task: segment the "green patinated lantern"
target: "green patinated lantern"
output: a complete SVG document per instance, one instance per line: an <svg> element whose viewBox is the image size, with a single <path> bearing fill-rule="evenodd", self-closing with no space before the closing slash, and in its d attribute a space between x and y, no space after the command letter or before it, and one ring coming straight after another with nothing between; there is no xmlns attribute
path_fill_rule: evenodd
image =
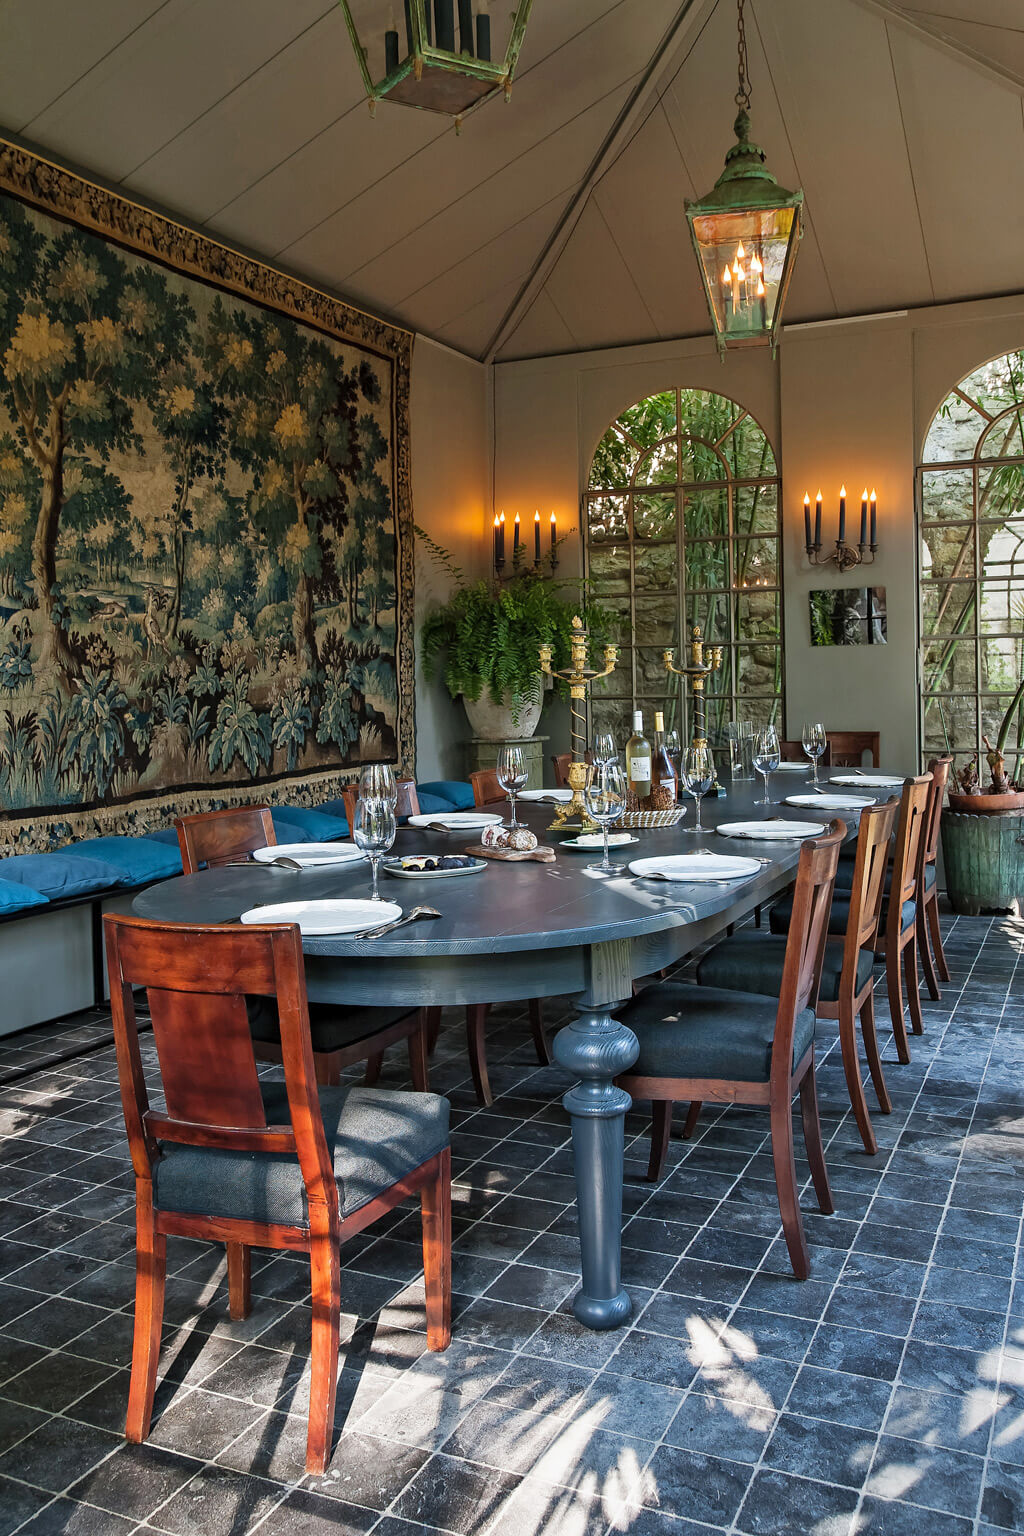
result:
<svg viewBox="0 0 1024 1536"><path fill-rule="evenodd" d="M380 99L454 117L457 130L465 113L500 90L507 101L533 0L519 0L511 9L507 38L493 36L488 0L395 0L391 4L376 0L340 0L373 114ZM495 59L493 48L504 50Z"/></svg>
<svg viewBox="0 0 1024 1536"><path fill-rule="evenodd" d="M734 346L770 343L773 350L802 230L803 193L784 190L766 167L764 150L750 140L750 93L743 14L744 0L738 0L739 62L738 114L734 126L737 141L727 153L725 167L711 194L684 204L719 350Z"/></svg>

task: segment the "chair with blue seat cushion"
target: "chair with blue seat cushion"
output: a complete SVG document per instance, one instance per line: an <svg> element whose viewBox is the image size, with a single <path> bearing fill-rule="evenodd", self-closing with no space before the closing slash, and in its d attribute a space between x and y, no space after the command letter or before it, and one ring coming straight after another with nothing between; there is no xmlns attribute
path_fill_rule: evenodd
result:
<svg viewBox="0 0 1024 1536"><path fill-rule="evenodd" d="M137 1273L133 1352L125 1434L132 1443L146 1441L151 1420L162 1327L168 1234L226 1243L231 1318L244 1319L251 1310L250 1259L252 1245L308 1253L311 1279L311 1374L305 1470L323 1475L331 1453L339 1355L341 1287L340 1245L413 1194L421 1199L427 1348L443 1351L451 1339L451 1204L447 1101L435 1095L356 1088L316 1088L300 935L296 925L198 927L108 915L105 924L112 1013L124 1113L136 1184ZM273 997L280 1021L284 1084L261 1085L248 1023L246 996ZM133 991L137 986L146 990L156 1048L155 1075L165 1108L153 1112L138 1034Z"/></svg>
<svg viewBox="0 0 1024 1536"><path fill-rule="evenodd" d="M327 1086L339 1083L342 1069L365 1060L367 1084L377 1080L384 1052L391 1044L406 1039L414 1088L425 1091L428 1087L427 1037L428 1021L425 1014L410 1009L353 1007L313 1003L310 1010L316 1079ZM272 813L265 806L251 806L183 816L176 822L182 867L186 874L245 860L254 850L277 844ZM251 1030L256 1052L260 1060L280 1061L281 1043L275 1007L270 999L250 998L248 1004Z"/></svg>
<svg viewBox="0 0 1024 1536"><path fill-rule="evenodd" d="M280 840L294 842L323 842L339 840L347 836L350 823L344 818L326 814L322 811L293 806L284 806L270 810Z"/></svg>
<svg viewBox="0 0 1024 1536"><path fill-rule="evenodd" d="M25 884L0 877L0 916L8 915L31 908L49 905L49 898ZM6 860L0 863L0 871L5 867Z"/></svg>
<svg viewBox="0 0 1024 1536"><path fill-rule="evenodd" d="M417 790L422 807L425 795L446 801L450 809L461 811L474 809L473 786L467 781L427 781L417 785Z"/></svg>
<svg viewBox="0 0 1024 1536"><path fill-rule="evenodd" d="M62 852L70 857L98 858L121 870L121 885L133 886L168 878L182 873L181 857L176 843L172 846L149 837L103 836L69 845Z"/></svg>
<svg viewBox="0 0 1024 1536"><path fill-rule="evenodd" d="M118 889L124 885L122 870L115 865L99 858L72 854L69 848L57 852L15 855L3 860L3 878L29 888L52 902L84 897Z"/></svg>
<svg viewBox="0 0 1024 1536"><path fill-rule="evenodd" d="M856 1041L855 1022L859 1016L866 1057L880 1108L884 1114L892 1112L877 1042L874 1014L874 954L882 906L882 886L899 802L895 798L885 804L867 806L861 813L856 846L855 883L845 902L843 937L826 939L816 1006L817 1018L838 1020L841 1052L850 1100L866 1152L873 1156L877 1151L877 1141L866 1102ZM747 930L717 946L698 964L697 977L701 986L730 987L776 997L780 995L787 941L783 936L754 933ZM834 893L830 925L838 901Z"/></svg>
<svg viewBox="0 0 1024 1536"><path fill-rule="evenodd" d="M652 1135L648 1177L654 1182L660 1177L668 1147L674 1102L689 1099L691 1107L686 1129L691 1129L703 1102L757 1104L769 1109L773 1162L782 1224L794 1272L801 1280L809 1275L810 1263L798 1199L791 1100L799 1092L806 1151L820 1210L829 1215L833 1210L821 1137L814 1077L814 1002L818 993L837 855L845 829L840 822L829 833L801 847L797 872L796 897L777 1001L750 992L658 982L636 996L618 1016L636 1034L639 1048L635 1064L616 1081L632 1096L652 1101Z"/></svg>

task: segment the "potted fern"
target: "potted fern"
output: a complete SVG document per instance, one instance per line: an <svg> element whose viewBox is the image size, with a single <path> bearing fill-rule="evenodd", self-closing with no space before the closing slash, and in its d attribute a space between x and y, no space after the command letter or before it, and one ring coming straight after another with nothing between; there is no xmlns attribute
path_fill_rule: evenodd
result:
<svg viewBox="0 0 1024 1536"><path fill-rule="evenodd" d="M1020 716L1024 713L1024 683L1022 679L1001 722L994 746L984 737L992 783L982 789L975 755L953 780L957 787L949 793L949 808L941 820L943 853L948 893L955 912L973 916L982 911L1007 911L1024 901L1024 776L1021 772L1023 745ZM1007 773L1005 752L1015 721L1017 734L1013 773L1017 782Z"/></svg>
<svg viewBox="0 0 1024 1536"><path fill-rule="evenodd" d="M539 722L543 698L539 654L542 644L552 645L555 667L567 666L572 618L579 614L597 644L609 636L609 617L596 605L580 597L579 581L558 581L532 568L523 568L505 580L468 580L450 555L417 526L417 535L457 586L449 599L427 617L420 630L424 673L430 678L440 671L451 698L462 697L473 735L484 741L526 740L533 735Z"/></svg>

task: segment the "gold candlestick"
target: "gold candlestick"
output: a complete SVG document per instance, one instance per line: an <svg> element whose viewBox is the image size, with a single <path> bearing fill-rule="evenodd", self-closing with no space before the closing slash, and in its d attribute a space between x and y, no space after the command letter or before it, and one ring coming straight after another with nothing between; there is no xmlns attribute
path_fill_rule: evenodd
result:
<svg viewBox="0 0 1024 1536"><path fill-rule="evenodd" d="M663 650L663 661L669 673L691 679L694 704L694 731L691 745L698 746L707 745L706 729L706 700L705 685L708 677L721 667L723 656L722 646L709 646L703 642L700 626L693 626L691 633L690 653L692 662L689 666L679 667L673 663L673 649Z"/></svg>
<svg viewBox="0 0 1024 1536"><path fill-rule="evenodd" d="M586 748L586 719L583 704L589 687L595 681L610 674L614 669L618 654L617 646L606 645L603 652L604 670L592 670L587 665L587 637L581 617L577 616L572 619L571 650L571 668L560 671L551 668L552 650L546 643L539 649L541 672L569 684L570 694L572 759L568 772L568 782L573 794L570 802L557 807L554 820L548 830L555 831L578 814L585 829L593 825L586 811L583 793L587 781Z"/></svg>

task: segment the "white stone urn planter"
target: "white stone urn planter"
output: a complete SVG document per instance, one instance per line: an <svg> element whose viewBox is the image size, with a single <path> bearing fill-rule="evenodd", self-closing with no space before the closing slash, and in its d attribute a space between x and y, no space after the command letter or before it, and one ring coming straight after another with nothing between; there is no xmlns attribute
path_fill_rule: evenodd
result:
<svg viewBox="0 0 1024 1536"><path fill-rule="evenodd" d="M539 680L535 701L521 701L517 721L513 720L512 696L505 695L499 704L494 701L489 690L484 689L476 702L464 696L463 701L473 735L479 740L493 742L529 740L534 734L540 721L542 698Z"/></svg>

